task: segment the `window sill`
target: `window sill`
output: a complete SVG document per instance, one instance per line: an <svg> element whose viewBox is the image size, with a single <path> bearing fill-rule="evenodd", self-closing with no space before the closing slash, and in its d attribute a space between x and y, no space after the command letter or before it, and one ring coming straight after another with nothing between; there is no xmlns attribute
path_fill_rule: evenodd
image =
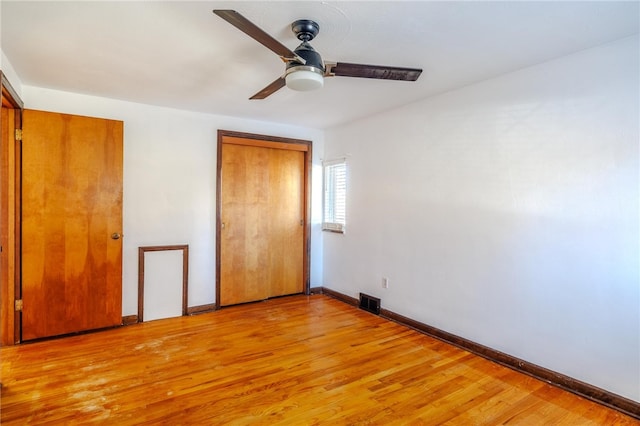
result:
<svg viewBox="0 0 640 426"><path fill-rule="evenodd" d="M345 232L345 230L326 229L325 229L321 230L324 232L327 232L339 234L344 234Z"/></svg>

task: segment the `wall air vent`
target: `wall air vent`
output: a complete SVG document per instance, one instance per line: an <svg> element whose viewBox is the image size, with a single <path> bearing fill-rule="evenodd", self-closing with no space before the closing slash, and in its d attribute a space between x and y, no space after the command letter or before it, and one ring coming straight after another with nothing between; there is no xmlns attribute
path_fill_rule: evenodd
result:
<svg viewBox="0 0 640 426"><path fill-rule="evenodd" d="M360 292L359 308L377 315L381 314L380 313L380 299Z"/></svg>

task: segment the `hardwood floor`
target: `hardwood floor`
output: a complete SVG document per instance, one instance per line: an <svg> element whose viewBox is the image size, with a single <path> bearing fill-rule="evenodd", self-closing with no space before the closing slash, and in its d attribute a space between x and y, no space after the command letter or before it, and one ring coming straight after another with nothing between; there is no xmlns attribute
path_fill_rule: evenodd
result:
<svg viewBox="0 0 640 426"><path fill-rule="evenodd" d="M628 425L640 423L627 416L384 319L322 295L288 297L228 308L202 315L155 321L100 332L0 349L2 361L1 424L71 424L95 422L113 424L256 424L283 425L336 424L351 425L365 424L486 425L511 424L534 425Z"/></svg>

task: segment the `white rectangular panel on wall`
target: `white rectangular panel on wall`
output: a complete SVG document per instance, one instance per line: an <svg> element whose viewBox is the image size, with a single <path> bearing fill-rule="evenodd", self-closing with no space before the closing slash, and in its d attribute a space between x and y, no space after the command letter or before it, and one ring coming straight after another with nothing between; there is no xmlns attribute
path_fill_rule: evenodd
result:
<svg viewBox="0 0 640 426"><path fill-rule="evenodd" d="M163 251L148 251L144 253L144 321L182 316L183 292L183 250L165 250Z"/></svg>

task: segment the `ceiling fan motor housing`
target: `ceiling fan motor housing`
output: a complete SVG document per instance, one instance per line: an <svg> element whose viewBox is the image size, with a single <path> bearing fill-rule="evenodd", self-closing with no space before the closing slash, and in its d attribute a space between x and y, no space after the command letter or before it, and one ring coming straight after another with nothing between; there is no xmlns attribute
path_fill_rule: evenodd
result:
<svg viewBox="0 0 640 426"><path fill-rule="evenodd" d="M325 70L321 56L308 42L314 39L319 31L319 26L315 21L306 19L295 20L290 27L298 39L303 42L294 50L294 53L305 60L305 64L295 61L288 61L286 68L288 74L291 71L303 69L319 73L323 75ZM297 68L302 66L306 68Z"/></svg>
<svg viewBox="0 0 640 426"><path fill-rule="evenodd" d="M294 90L305 91L315 90L323 86L325 68L322 62L321 56L304 40L293 52L306 61L304 64L298 61L293 60L287 62L285 76L286 86Z"/></svg>
<svg viewBox="0 0 640 426"><path fill-rule="evenodd" d="M288 61L286 68L288 71L291 68L302 66L316 68L320 73L324 74L324 67L322 59L320 55L310 44L305 41L298 46L294 51L295 53L306 61L305 65L295 60L291 61Z"/></svg>

